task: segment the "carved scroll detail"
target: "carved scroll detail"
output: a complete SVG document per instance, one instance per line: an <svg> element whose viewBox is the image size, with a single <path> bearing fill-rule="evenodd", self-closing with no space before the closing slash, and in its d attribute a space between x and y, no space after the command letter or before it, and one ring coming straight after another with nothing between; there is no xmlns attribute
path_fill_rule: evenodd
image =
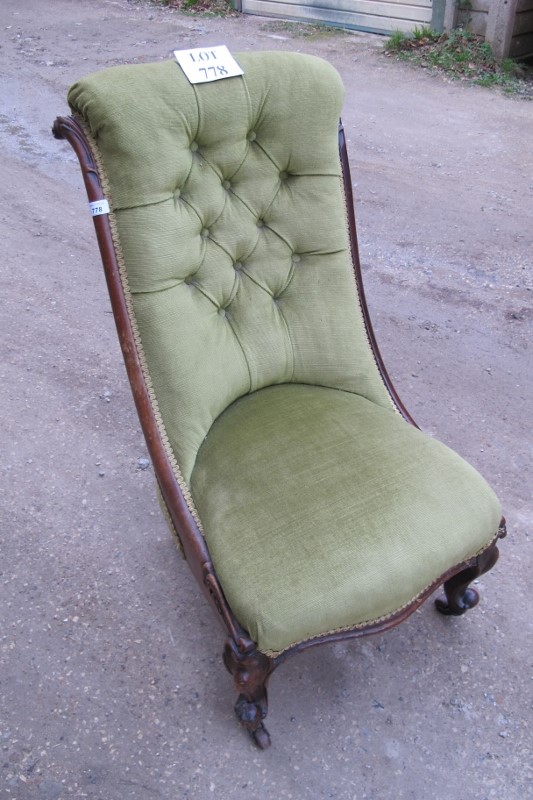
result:
<svg viewBox="0 0 533 800"><path fill-rule="evenodd" d="M274 661L256 649L252 642L245 652L240 651L234 641L228 637L223 654L224 664L234 679L234 685L239 694L235 707L236 716L243 727L247 730L254 741L262 750L270 746L270 736L263 722L267 715L268 709L267 684L270 676L276 665Z"/></svg>

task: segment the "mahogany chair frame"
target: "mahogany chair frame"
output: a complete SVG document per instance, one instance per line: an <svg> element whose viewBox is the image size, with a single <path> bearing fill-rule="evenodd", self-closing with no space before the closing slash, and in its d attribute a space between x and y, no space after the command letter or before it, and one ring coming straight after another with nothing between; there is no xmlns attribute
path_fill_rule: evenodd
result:
<svg viewBox="0 0 533 800"><path fill-rule="evenodd" d="M496 537L480 554L448 570L409 605L380 623L363 625L351 630L322 635L291 647L276 657L270 657L258 650L256 644L239 624L228 605L212 563L206 543L187 505L168 458L155 418L140 362L125 299L108 214L101 214L93 218L119 340L136 407L159 488L184 555L195 577L226 633L223 661L233 678L238 697L235 707L236 717L262 750L270 745L270 737L264 723L268 708L267 685L272 672L289 656L314 646L380 633L397 625L411 615L439 586L443 585L446 600L436 599L436 607L442 614L459 616L478 604L478 592L468 585L495 565L499 555L497 541L507 534L503 517ZM384 382L398 410L409 424L418 427L400 399L386 370L374 334L365 298L358 249L351 178L343 125L339 124L339 148L348 218L353 265L366 329L374 357ZM79 161L89 202L94 202L104 199L98 168L82 128L74 117L58 117L52 127L55 139L65 139L73 148Z"/></svg>

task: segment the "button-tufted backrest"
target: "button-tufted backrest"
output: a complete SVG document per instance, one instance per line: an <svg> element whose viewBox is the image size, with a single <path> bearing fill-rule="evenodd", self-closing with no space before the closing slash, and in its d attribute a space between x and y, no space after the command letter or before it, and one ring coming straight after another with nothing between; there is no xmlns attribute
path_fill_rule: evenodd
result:
<svg viewBox="0 0 533 800"><path fill-rule="evenodd" d="M363 326L352 267L337 138L343 88L337 72L322 59L291 53L247 53L236 55L245 75L197 86L190 85L176 62L114 68L89 76L72 87L69 97L70 106L84 118L98 146L107 176L111 206L119 235L136 322L154 391L172 447L186 480L190 477L197 452L213 421L238 397L273 384L293 382L326 386L357 393L390 408L390 401L372 357Z"/></svg>

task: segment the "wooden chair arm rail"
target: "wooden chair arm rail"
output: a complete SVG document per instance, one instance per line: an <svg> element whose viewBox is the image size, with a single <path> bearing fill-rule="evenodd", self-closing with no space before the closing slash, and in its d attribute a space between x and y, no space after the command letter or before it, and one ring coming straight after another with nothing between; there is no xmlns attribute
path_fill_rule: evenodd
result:
<svg viewBox="0 0 533 800"><path fill-rule="evenodd" d="M218 582L211 567L207 571L211 576L207 585L205 564L211 564L210 558L205 541L187 505L166 453L154 415L137 350L124 295L108 214L93 216L94 224L119 339L136 407L160 489L183 547L184 554L198 582L213 605L214 587ZM105 198L97 165L83 129L74 117L58 117L53 126L53 133L56 139L65 139L73 148L79 161L89 201L93 202ZM224 617L233 619L219 585L215 595L224 607Z"/></svg>
<svg viewBox="0 0 533 800"><path fill-rule="evenodd" d="M342 119L339 123L339 147L349 227L352 259L364 322L369 341L375 360L383 381L394 403L404 418L415 427L418 427L415 421L402 402L389 376L380 352L373 329L365 295L360 262L355 217L353 191L348 155Z"/></svg>

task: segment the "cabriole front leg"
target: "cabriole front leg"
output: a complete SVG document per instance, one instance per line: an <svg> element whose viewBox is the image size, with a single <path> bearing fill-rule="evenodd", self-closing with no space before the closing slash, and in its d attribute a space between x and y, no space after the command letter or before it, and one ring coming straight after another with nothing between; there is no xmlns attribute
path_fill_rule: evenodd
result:
<svg viewBox="0 0 533 800"><path fill-rule="evenodd" d="M267 687L268 680L275 666L274 662L265 655L252 646L241 652L232 639L227 639L223 655L224 664L234 679L234 684L239 696L235 705L235 713L240 723L249 733L256 744L262 749L269 747L271 742L269 734L263 722L267 715L268 710Z"/></svg>
<svg viewBox="0 0 533 800"><path fill-rule="evenodd" d="M477 557L473 565L458 573L444 583L443 587L446 597L446 601L439 599L435 601L436 607L441 614L459 616L477 605L479 601L479 594L469 584L494 566L499 556L499 551L495 542ZM505 528L500 529L499 539L505 535Z"/></svg>

